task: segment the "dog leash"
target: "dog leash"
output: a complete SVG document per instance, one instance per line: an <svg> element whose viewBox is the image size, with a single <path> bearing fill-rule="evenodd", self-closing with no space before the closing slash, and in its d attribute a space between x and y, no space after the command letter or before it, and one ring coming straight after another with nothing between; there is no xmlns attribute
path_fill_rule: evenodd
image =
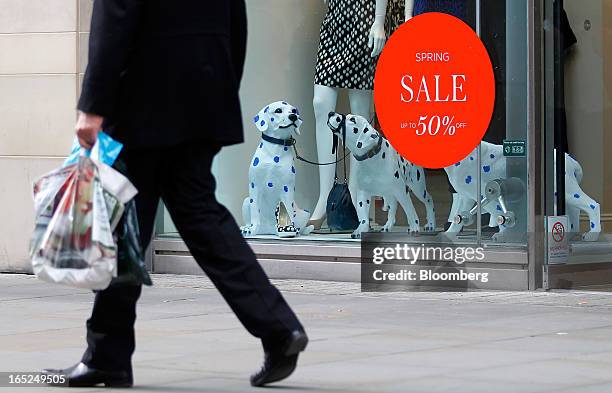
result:
<svg viewBox="0 0 612 393"><path fill-rule="evenodd" d="M333 165L344 160L352 153L348 153L343 157L332 162L326 163L320 163L308 160L300 156L295 143L291 146L293 146L295 157L298 160L312 165L321 166Z"/></svg>
<svg viewBox="0 0 612 393"><path fill-rule="evenodd" d="M288 139L282 139L276 138L263 134L262 139L268 142L286 147L290 146L293 147L296 159L305 163L317 166L321 166L334 165L342 161L346 161L346 159L351 153L350 151L343 156L343 157L332 162L324 163L320 163L306 159L300 155L296 147L297 141L292 137ZM342 114L342 120L337 128L342 131L342 137L344 141L346 138L346 116ZM337 155L339 142L338 136L334 134L333 139L332 153ZM328 125L331 127L328 120ZM346 151L345 147L343 151Z"/></svg>
<svg viewBox="0 0 612 393"><path fill-rule="evenodd" d="M344 160L345 170L346 172L346 158L352 153L346 153L342 158L338 159L338 149L339 139L337 135L333 134L332 154L335 154L337 159L335 161L327 163L319 163L308 160L300 156L297 150L295 139L293 145L294 151L297 159L303 162L314 165L319 166L334 165ZM346 116L342 114L342 120L338 127L342 131L343 141L346 139ZM332 129L328 119L328 126ZM346 149L343 150L346 151Z"/></svg>
<svg viewBox="0 0 612 393"><path fill-rule="evenodd" d="M292 146L295 154L295 158L303 162L314 165L319 166L332 165L337 163L345 159L350 153L350 152L340 159L333 162L325 163L320 163L309 160L302 157L299 153L296 147L297 143L296 139L292 138L286 139L282 139L276 138L263 134L262 139L273 144L287 147Z"/></svg>
<svg viewBox="0 0 612 393"><path fill-rule="evenodd" d="M310 164L318 166L334 165L342 161L346 164L346 159L351 153L350 151L341 158L329 163L319 163L308 160L300 156L296 146L297 142L295 139L291 138L290 143L294 150L296 158L300 161ZM362 161L375 155L379 152L382 145L382 135L377 146L360 159L356 156L357 161ZM341 120L337 130L341 131L343 141L346 140L346 115L342 115ZM338 136L334 134L333 137L332 153L337 155L339 142ZM328 126L332 129L332 127L328 119ZM343 152L347 151L343 145ZM375 119L375 115L370 122L370 123ZM346 167L345 168L345 174L346 172Z"/></svg>

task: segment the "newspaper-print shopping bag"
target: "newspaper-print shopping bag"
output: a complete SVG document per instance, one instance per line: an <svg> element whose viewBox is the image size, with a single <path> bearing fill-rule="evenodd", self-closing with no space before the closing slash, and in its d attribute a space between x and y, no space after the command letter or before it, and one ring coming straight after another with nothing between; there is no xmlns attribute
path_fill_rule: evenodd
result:
<svg viewBox="0 0 612 393"><path fill-rule="evenodd" d="M123 205L116 197L103 189L97 165L88 157L81 155L76 163L54 171L37 180L34 185L34 196L36 216L36 224L30 247L30 253L34 273L44 281L97 290L105 289L117 274L117 248L113 238L111 225L118 222L123 212Z"/></svg>

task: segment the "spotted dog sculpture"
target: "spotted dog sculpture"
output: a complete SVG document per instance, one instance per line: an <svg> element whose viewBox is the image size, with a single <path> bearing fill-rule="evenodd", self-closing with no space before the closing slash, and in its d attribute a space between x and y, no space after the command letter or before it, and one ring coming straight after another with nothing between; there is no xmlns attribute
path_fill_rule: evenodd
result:
<svg viewBox="0 0 612 393"><path fill-rule="evenodd" d="M585 193L580 186L583 176L583 172L579 163L567 153L565 159L566 168L565 179L565 196L567 209L570 222L570 232L579 232L580 211L584 211L588 215L590 223L590 231L582 235L584 241L596 241L601 231L600 205ZM452 224L446 232L452 234L462 231L464 224L456 222L455 218L459 212L464 212L472 210L476 203L476 183L477 169L476 150L463 160L445 169L449 179L456 192L454 196L449 220ZM486 186L489 182L506 177L506 158L503 154L503 146L482 142L481 147L482 166L481 171L481 192L484 196ZM490 214L489 227L499 227L498 239L507 228L504 224L498 224L498 218L502 213L503 209L499 203L489 203L482 207L483 213Z"/></svg>
<svg viewBox="0 0 612 393"><path fill-rule="evenodd" d="M245 224L241 229L244 236L265 235L277 235L281 237L294 237L300 234L308 234L313 230L313 226L306 226L311 214L307 211L300 209L296 204L294 198L295 194L296 172L294 158L290 148L295 142L293 134L299 135L299 131L302 121L298 109L284 101L278 101L266 106L254 117L253 122L262 134L262 138L251 160L249 171L249 196L243 202L243 217ZM280 208L282 202L290 220L289 225L279 224Z"/></svg>
<svg viewBox="0 0 612 393"><path fill-rule="evenodd" d="M424 228L425 231L432 231L436 229L434 202L427 189L423 168L415 165L401 157L379 132L374 129L365 118L355 115L344 115L334 112L330 112L328 120L328 124L333 134L340 138L356 159L357 163L351 176L356 176L357 195L354 199L360 223L359 227L352 234L352 238L360 238L362 233L370 230L369 219L369 209L372 196L383 196L385 204L385 208L388 212L388 219L381 231L388 232L395 226L398 201L402 207L407 217L410 232L420 232L420 221L411 199L409 191L413 192L420 201L425 204L427 215L427 223Z"/></svg>

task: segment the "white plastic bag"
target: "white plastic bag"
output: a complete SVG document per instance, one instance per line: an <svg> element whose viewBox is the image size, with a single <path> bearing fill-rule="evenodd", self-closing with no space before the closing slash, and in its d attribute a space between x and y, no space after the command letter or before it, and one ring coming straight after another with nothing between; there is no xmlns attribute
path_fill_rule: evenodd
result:
<svg viewBox="0 0 612 393"><path fill-rule="evenodd" d="M36 225L30 247L30 253L34 273L43 281L96 290L105 289L117 274L117 247L113 238L113 231L124 211L124 204L135 196L137 192L128 179L107 165L81 154L76 163L54 171L37 180L34 185L34 197L36 216ZM91 156L97 158L99 149L95 146Z"/></svg>

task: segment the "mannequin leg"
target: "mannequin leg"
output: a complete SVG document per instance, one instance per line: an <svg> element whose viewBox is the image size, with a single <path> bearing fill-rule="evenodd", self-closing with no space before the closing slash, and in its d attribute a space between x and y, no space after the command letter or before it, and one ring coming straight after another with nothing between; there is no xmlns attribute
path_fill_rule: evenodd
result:
<svg viewBox="0 0 612 393"><path fill-rule="evenodd" d="M327 124L328 120L328 114L336 109L338 94L338 89L320 85L315 85L313 103L316 122L316 140L318 161L321 163L333 162L335 157L332 153L332 149L333 139L332 134ZM320 192L317 204L312 214L309 224L315 225L315 228L320 227L321 222L316 222L325 218L327 203L327 199L333 185L335 170L334 165L328 165L324 166L319 166L319 178L320 184L319 188Z"/></svg>
<svg viewBox="0 0 612 393"><path fill-rule="evenodd" d="M373 94L371 90L355 90L351 89L349 92L349 100L352 114L361 116L370 121L370 113L372 104ZM351 163L350 167L351 169L349 181L349 190L355 206L356 197L358 192L356 184L358 174L356 169L357 167L355 158L350 154Z"/></svg>

